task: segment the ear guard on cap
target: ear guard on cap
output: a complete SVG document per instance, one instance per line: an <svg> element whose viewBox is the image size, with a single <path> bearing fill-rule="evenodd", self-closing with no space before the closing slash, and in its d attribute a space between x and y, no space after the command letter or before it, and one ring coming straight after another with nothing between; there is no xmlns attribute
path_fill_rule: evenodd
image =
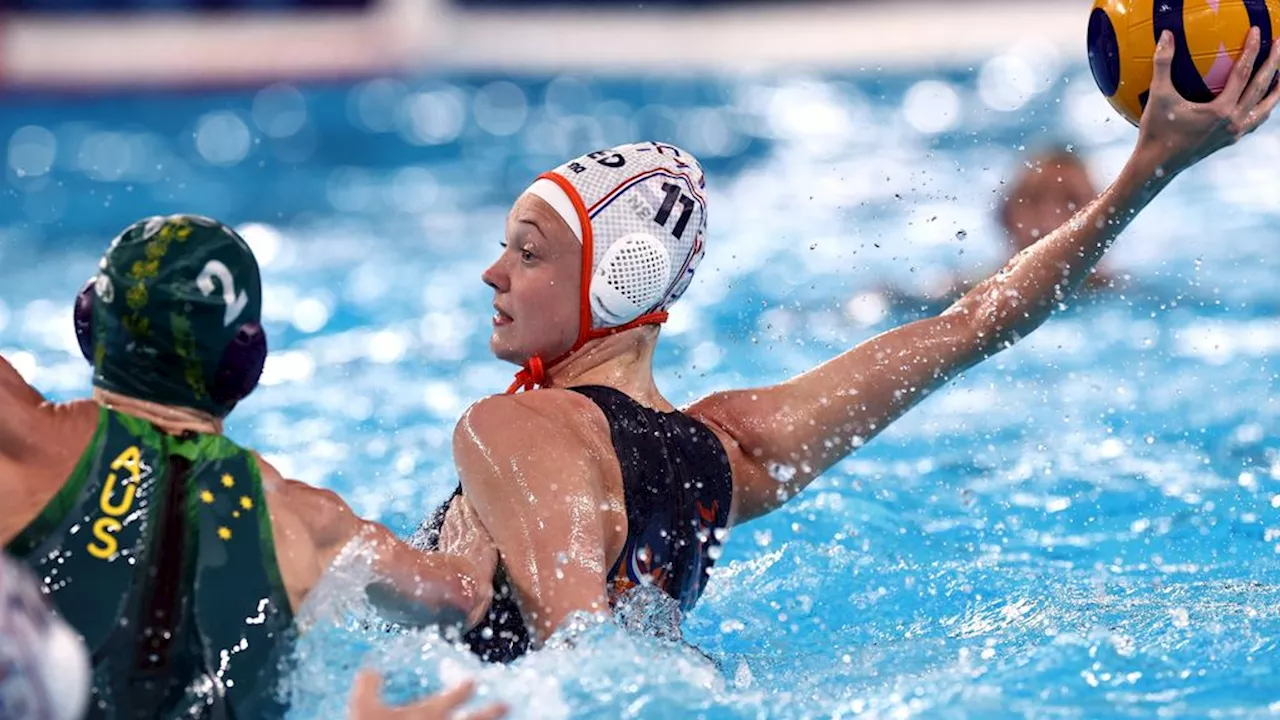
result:
<svg viewBox="0 0 1280 720"><path fill-rule="evenodd" d="M227 407L233 406L251 393L259 382L268 352L266 332L258 322L246 322L239 327L236 334L224 351L209 391L214 402ZM83 356L89 363L93 365L93 314L97 293L97 277L89 279L76 296L73 314L73 319L78 343Z"/></svg>
<svg viewBox="0 0 1280 720"><path fill-rule="evenodd" d="M671 269L670 253L662 243L650 235L642 233L632 233L621 238L609 246L594 273L590 285L590 302L593 313L611 325L622 325L634 320L659 303L666 292Z"/></svg>
<svg viewBox="0 0 1280 720"><path fill-rule="evenodd" d="M236 334L224 351L210 391L212 398L221 405L233 405L249 395L256 387L260 378L268 352L266 333L258 322L246 322L240 326Z"/></svg>
<svg viewBox="0 0 1280 720"><path fill-rule="evenodd" d="M92 364L93 360L93 343L92 322L93 306L95 294L95 278L90 278L76 296L73 312L73 318L77 340L81 351L85 359Z"/></svg>

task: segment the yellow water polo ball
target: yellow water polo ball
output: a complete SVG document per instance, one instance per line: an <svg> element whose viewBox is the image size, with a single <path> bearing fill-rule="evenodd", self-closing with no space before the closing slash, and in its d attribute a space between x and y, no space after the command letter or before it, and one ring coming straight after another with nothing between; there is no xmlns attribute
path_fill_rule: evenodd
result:
<svg viewBox="0 0 1280 720"><path fill-rule="evenodd" d="M1172 31L1176 47L1171 69L1173 84L1183 97L1193 102L1209 102L1221 92L1233 66L1243 50L1249 28L1256 25L1260 30L1261 44L1254 71L1264 62L1280 29L1280 0L1096 0L1088 22L1087 45L1089 64L1096 83L1113 108L1134 125L1138 125L1149 94L1156 43L1164 30Z"/></svg>

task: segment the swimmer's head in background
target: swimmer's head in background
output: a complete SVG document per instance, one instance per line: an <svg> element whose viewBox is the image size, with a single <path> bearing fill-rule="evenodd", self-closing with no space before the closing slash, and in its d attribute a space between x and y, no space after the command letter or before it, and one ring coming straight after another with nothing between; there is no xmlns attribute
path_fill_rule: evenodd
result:
<svg viewBox="0 0 1280 720"><path fill-rule="evenodd" d="M148 218L129 226L115 239L99 263L99 272L84 286L76 300L75 321L80 348L94 368L93 384L103 389L162 404L197 409L222 418L256 387L267 353L266 335L260 324L262 290L258 264L249 246L234 230L214 220L191 214Z"/></svg>
<svg viewBox="0 0 1280 720"><path fill-rule="evenodd" d="M697 160L690 153L669 144L643 142L592 152L565 163L539 177L525 192L541 198L564 220L583 247L578 338L570 350L558 358L546 359L536 356L528 359L509 391L528 389L544 383L544 368L555 364L590 340L635 327L665 322L669 309L688 286L704 253L707 216L705 176Z"/></svg>
<svg viewBox="0 0 1280 720"><path fill-rule="evenodd" d="M999 208L999 218L1013 251L1020 251L1056 229L1097 196L1097 191L1092 182L1086 165L1082 159L1065 147L1052 147L1027 157L1011 180L1008 193Z"/></svg>

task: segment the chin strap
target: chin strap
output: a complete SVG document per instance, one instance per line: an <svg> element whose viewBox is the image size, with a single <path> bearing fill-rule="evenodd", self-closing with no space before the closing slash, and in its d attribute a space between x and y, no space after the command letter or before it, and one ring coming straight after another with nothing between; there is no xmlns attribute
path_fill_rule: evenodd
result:
<svg viewBox="0 0 1280 720"><path fill-rule="evenodd" d="M546 379L544 365L540 356L532 356L516 374L513 382L507 390L508 395L522 390L527 391L543 385Z"/></svg>
<svg viewBox="0 0 1280 720"><path fill-rule="evenodd" d="M588 330L584 337L580 337L572 348L548 363L544 363L540 355L535 355L528 359L516 374L513 382L506 391L507 394L531 390L546 386L546 366L553 367L580 349L590 340L606 337L623 331L646 325L660 325L668 319L668 314L665 310L646 314L626 324L610 328Z"/></svg>

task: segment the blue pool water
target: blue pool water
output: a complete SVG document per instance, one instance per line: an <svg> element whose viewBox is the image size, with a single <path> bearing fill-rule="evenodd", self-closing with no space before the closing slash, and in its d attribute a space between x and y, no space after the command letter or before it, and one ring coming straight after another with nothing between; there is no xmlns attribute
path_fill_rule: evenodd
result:
<svg viewBox="0 0 1280 720"><path fill-rule="evenodd" d="M71 332L70 301L107 241L130 220L152 213L199 212L234 222L260 251L268 293L263 304L274 352L261 389L233 415L227 431L297 478L336 489L360 512L406 536L457 482L447 455L452 423L469 402L506 387L511 370L486 354L489 294L477 275L497 252L506 206L535 174L583 151L640 138L677 142L703 157L711 192L709 251L698 277L662 335L658 382L677 404L718 389L781 381L895 324L939 308L917 299L949 276L981 277L1004 258L992 208L1021 151L1053 140L1072 143L1105 182L1123 160L1135 132L1107 110L1082 65L1020 51L976 67L894 74L859 68L838 76L751 75L697 78L437 77L161 94L129 91L72 96L13 93L0 109L0 138L8 138L5 202L0 203L0 351L53 399L83 395L89 378ZM1244 717L1280 714L1280 411L1275 398L1280 350L1277 165L1280 135L1269 128L1180 179L1124 235L1109 261L1129 287L1071 305L1023 343L952 382L774 516L734 530L703 603L683 621L683 638L711 658L666 640L592 624L510 667L484 667L434 636L370 631L334 587L318 596L290 686L298 717L336 717L358 662L387 669L390 693L403 700L477 672L483 697L509 700L521 718L1111 717Z"/></svg>

